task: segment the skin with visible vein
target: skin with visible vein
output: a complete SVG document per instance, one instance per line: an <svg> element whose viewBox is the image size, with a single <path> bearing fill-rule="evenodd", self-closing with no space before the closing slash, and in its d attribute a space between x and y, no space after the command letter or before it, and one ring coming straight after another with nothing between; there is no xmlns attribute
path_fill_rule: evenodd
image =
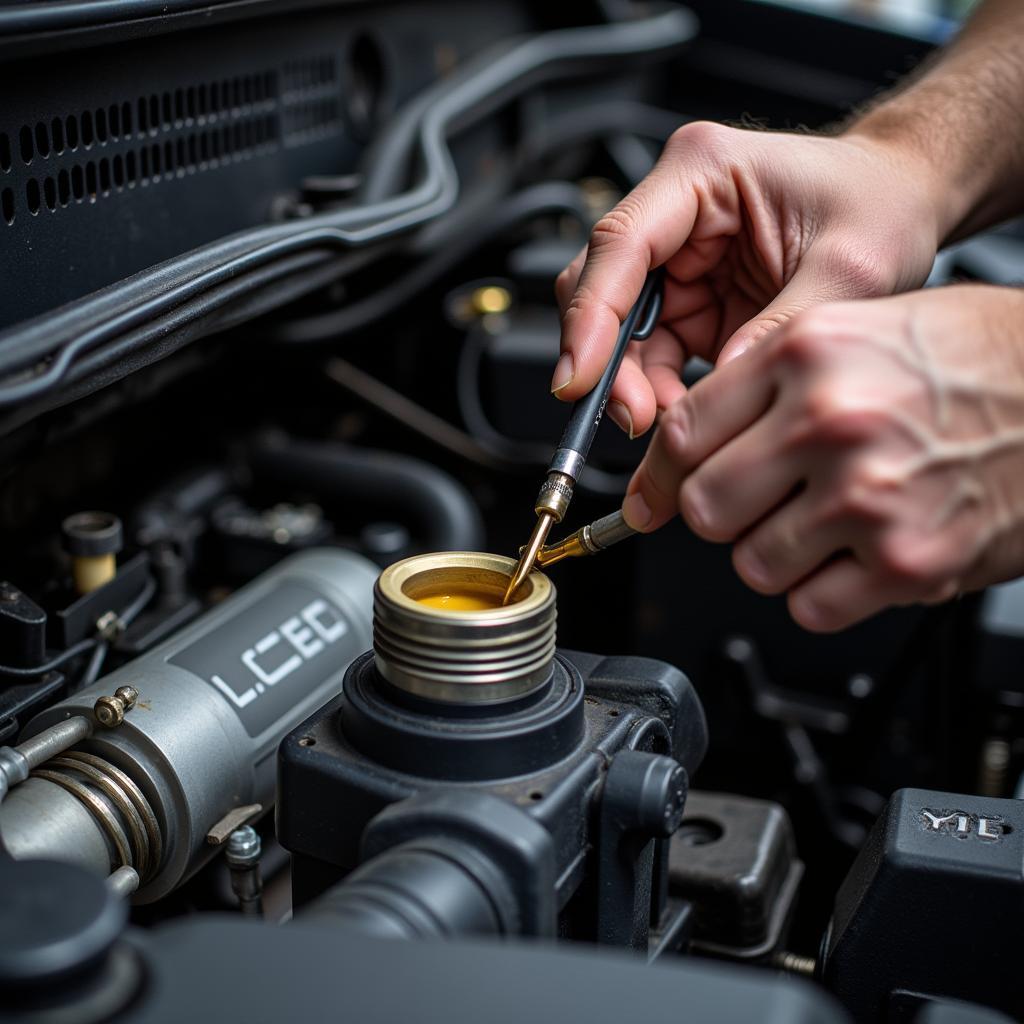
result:
<svg viewBox="0 0 1024 1024"><path fill-rule="evenodd" d="M1017 0L987 0L955 43L832 137L748 131L701 123L684 126L671 138L653 172L595 227L588 246L561 275L555 289L562 312L562 350L551 384L559 398L572 401L594 387L623 318L652 266L668 271L662 322L648 343L632 346L612 391L608 414L633 437L661 421L622 506L626 521L641 532L656 529L678 512L701 537L733 544L733 565L750 586L765 593L786 593L795 619L814 631L839 629L892 604L943 600L957 592L1024 573L1024 295L1017 290L966 286L919 293L939 247L1022 211L1024 167L1024 5ZM691 355L716 362L716 370L686 394L679 371Z"/></svg>

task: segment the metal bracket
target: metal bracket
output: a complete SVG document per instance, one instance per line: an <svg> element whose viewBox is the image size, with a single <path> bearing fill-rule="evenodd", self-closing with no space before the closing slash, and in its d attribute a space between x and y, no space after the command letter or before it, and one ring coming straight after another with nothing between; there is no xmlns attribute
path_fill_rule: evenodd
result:
<svg viewBox="0 0 1024 1024"><path fill-rule="evenodd" d="M234 830L255 820L261 813L263 808L260 803L248 805L242 805L231 810L208 830L206 837L207 845L220 846L226 842Z"/></svg>

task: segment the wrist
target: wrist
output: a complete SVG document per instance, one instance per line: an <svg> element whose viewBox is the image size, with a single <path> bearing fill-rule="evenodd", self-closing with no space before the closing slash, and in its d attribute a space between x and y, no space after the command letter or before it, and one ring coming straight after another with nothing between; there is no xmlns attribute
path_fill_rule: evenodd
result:
<svg viewBox="0 0 1024 1024"><path fill-rule="evenodd" d="M950 164L931 152L930 145L921 143L918 137L920 126L912 127L907 122L914 116L895 109L895 105L885 104L854 122L844 130L840 138L866 152L876 161L885 166L905 197L922 232L934 237L935 252L955 237L958 228L968 217L972 205L967 190L958 185Z"/></svg>

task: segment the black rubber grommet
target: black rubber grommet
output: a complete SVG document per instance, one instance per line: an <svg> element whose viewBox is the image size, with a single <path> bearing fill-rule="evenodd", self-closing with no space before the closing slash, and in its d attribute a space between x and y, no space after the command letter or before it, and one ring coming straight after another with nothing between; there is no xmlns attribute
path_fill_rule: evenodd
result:
<svg viewBox="0 0 1024 1024"><path fill-rule="evenodd" d="M65 550L71 555L92 557L118 553L123 545L123 527L120 519L111 513L99 511L83 511L68 517L62 523Z"/></svg>

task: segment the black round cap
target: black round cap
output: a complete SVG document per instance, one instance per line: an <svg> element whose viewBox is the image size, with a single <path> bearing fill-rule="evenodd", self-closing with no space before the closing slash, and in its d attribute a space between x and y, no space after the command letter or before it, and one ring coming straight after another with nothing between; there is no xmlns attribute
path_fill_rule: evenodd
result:
<svg viewBox="0 0 1024 1024"><path fill-rule="evenodd" d="M110 892L103 879L79 866L50 861L24 861L0 860L0 991L6 986L23 987L44 985L90 967L103 959L122 932L127 920L128 904Z"/></svg>
<svg viewBox="0 0 1024 1024"><path fill-rule="evenodd" d="M119 553L123 544L123 527L120 519L111 513L99 511L83 511L68 517L62 523L65 549L70 555L92 557Z"/></svg>
<svg viewBox="0 0 1024 1024"><path fill-rule="evenodd" d="M638 824L652 835L668 838L674 833L682 821L688 789L688 780L686 771L670 757L660 756L652 758L647 766L638 795L637 810Z"/></svg>

